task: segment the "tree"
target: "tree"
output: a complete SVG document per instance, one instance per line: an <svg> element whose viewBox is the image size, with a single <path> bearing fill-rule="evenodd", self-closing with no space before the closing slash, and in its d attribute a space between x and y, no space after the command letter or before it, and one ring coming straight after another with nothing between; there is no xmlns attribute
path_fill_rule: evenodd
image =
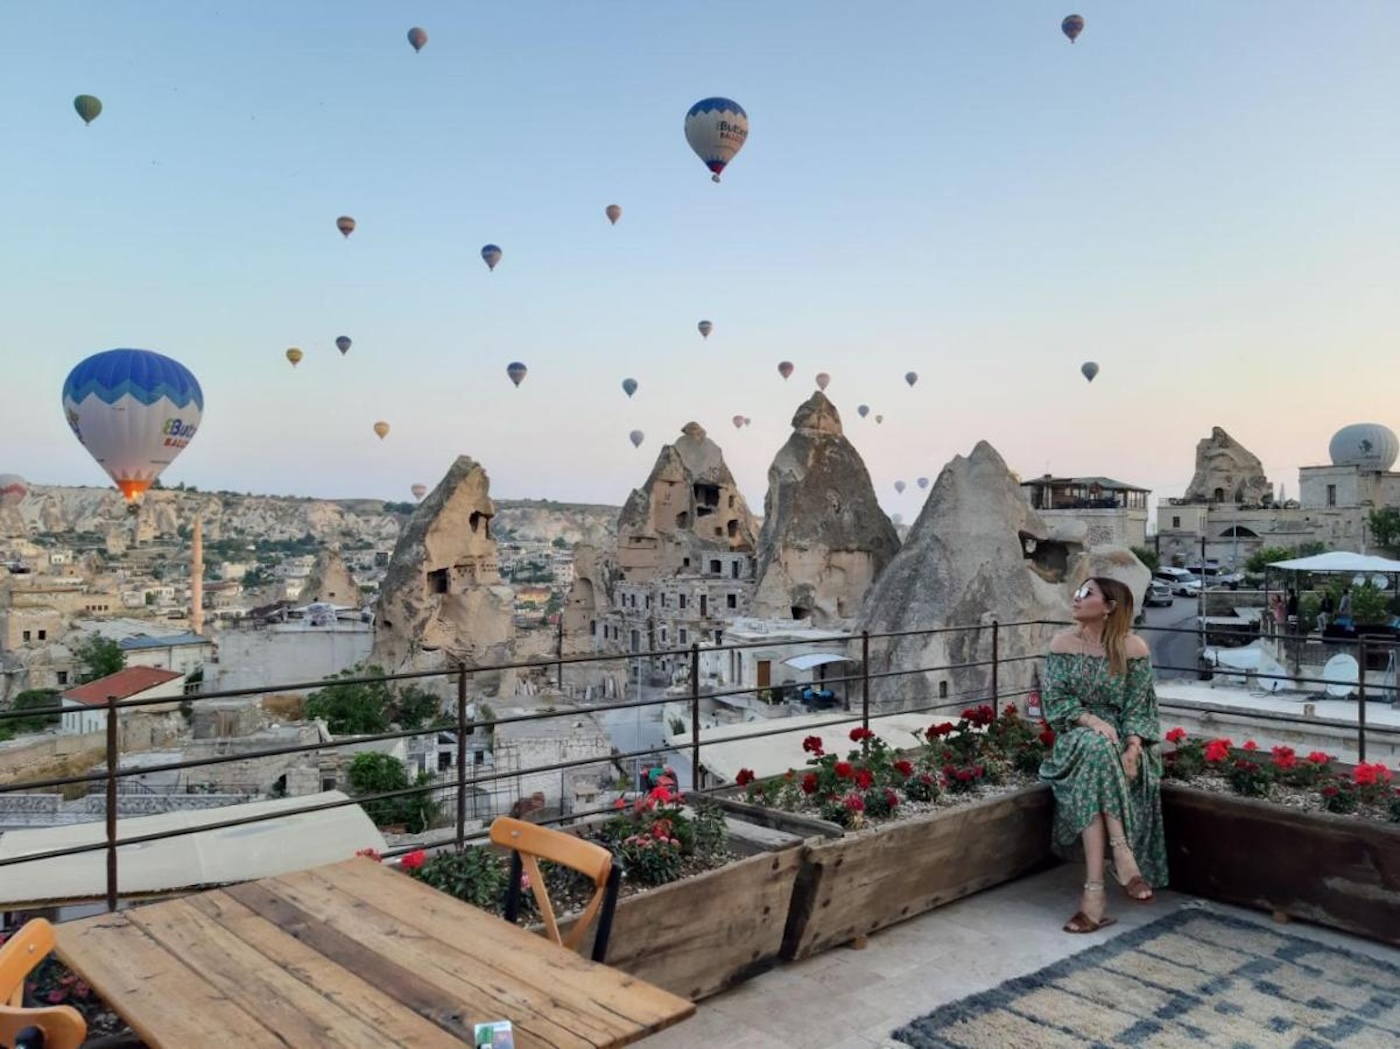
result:
<svg viewBox="0 0 1400 1049"><path fill-rule="evenodd" d="M570 548L570 544L561 536L556 536L552 541L551 545L556 549L562 550L566 550Z"/></svg>
<svg viewBox="0 0 1400 1049"><path fill-rule="evenodd" d="M1372 511L1368 517L1368 525L1373 542L1392 558L1400 554L1400 509L1388 507Z"/></svg>
<svg viewBox="0 0 1400 1049"><path fill-rule="evenodd" d="M42 731L51 726L60 724L62 714L56 713L34 714L26 717L8 718L0 722L0 738L10 738L7 731L12 735ZM55 689L32 689L23 691L16 695L12 704L12 710L16 712L60 706L59 691Z"/></svg>
<svg viewBox="0 0 1400 1049"><path fill-rule="evenodd" d="M349 768L348 778L354 796L362 796L407 789L411 786L426 786L432 778L425 773L419 775L415 783L411 783L404 763L390 755L378 753L362 753L355 756ZM419 794L362 802L362 808L378 827L402 825L408 833L420 833L429 828L438 811L428 791Z"/></svg>
<svg viewBox="0 0 1400 1049"><path fill-rule="evenodd" d="M1246 571L1255 574L1262 574L1268 565L1281 561L1288 560L1298 556L1296 551L1287 547L1272 546L1261 548L1249 557L1245 566Z"/></svg>
<svg viewBox="0 0 1400 1049"><path fill-rule="evenodd" d="M1148 568L1149 572L1156 572L1160 565L1160 558L1158 553L1154 549L1143 546L1134 546L1130 548L1132 553Z"/></svg>
<svg viewBox="0 0 1400 1049"><path fill-rule="evenodd" d="M75 648L74 655L82 669L79 678L79 684L85 684L116 673L126 666L126 656L117 641L94 634Z"/></svg>
<svg viewBox="0 0 1400 1049"><path fill-rule="evenodd" d="M442 705L436 695L416 685L395 689L388 683L382 666L355 667L342 673L340 678L371 678L364 682L336 681L308 696L305 705L305 717L324 719L334 735L366 735L387 732L393 723L407 730L417 728L434 721Z"/></svg>

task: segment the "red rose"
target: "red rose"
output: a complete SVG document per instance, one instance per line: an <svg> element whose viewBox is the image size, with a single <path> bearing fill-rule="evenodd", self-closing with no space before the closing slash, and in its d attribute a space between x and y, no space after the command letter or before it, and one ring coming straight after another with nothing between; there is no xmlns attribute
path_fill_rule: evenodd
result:
<svg viewBox="0 0 1400 1049"><path fill-rule="evenodd" d="M817 757L821 757L824 753L824 749L822 739L818 736L812 735L805 738L802 745L805 752L811 753Z"/></svg>
<svg viewBox="0 0 1400 1049"><path fill-rule="evenodd" d="M867 769L860 769L855 772L855 781L858 788L862 790L868 789L873 784L873 774Z"/></svg>
<svg viewBox="0 0 1400 1049"><path fill-rule="evenodd" d="M415 871L422 867L427 857L425 850L419 849L402 856L399 860L399 866L403 869L409 871Z"/></svg>
<svg viewBox="0 0 1400 1049"><path fill-rule="evenodd" d="M1180 727L1176 727L1169 731L1165 736L1166 740L1174 744L1179 744L1187 738L1187 733L1185 729Z"/></svg>
<svg viewBox="0 0 1400 1049"><path fill-rule="evenodd" d="M906 778L912 775L914 770L913 766L909 761L901 759L893 763L894 770L901 776Z"/></svg>
<svg viewBox="0 0 1400 1049"><path fill-rule="evenodd" d="M874 731L864 727L855 727L850 732L850 739L854 742L861 742L875 737Z"/></svg>
<svg viewBox="0 0 1400 1049"><path fill-rule="evenodd" d="M737 773L735 781L738 786L746 786L755 779L755 774L751 769L745 768L741 768Z"/></svg>
<svg viewBox="0 0 1400 1049"><path fill-rule="evenodd" d="M815 773L810 773L805 774L801 782L801 788L804 794L814 794L818 788L818 779Z"/></svg>
<svg viewBox="0 0 1400 1049"><path fill-rule="evenodd" d="M850 779L854 774L853 766L849 762L839 761L834 766L833 771L836 776L841 779Z"/></svg>

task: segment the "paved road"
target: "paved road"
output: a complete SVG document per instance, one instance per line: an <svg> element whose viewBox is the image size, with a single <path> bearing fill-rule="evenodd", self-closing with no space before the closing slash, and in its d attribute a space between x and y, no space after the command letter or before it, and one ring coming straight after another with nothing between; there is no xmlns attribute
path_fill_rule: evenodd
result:
<svg viewBox="0 0 1400 1049"><path fill-rule="evenodd" d="M1146 608L1146 624L1136 629L1149 643L1158 680L1187 677L1195 678L1199 643L1196 631L1197 600L1178 596L1171 606ZM1159 628L1185 628L1186 633L1168 633ZM1165 669L1169 667L1182 669Z"/></svg>

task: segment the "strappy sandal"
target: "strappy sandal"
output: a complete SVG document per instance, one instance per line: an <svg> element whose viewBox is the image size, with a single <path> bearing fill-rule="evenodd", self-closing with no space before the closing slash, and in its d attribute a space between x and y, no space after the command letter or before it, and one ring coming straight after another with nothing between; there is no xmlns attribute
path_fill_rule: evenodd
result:
<svg viewBox="0 0 1400 1049"><path fill-rule="evenodd" d="M1112 925L1116 924L1116 919L1107 915L1096 921L1080 910L1076 912L1063 927L1063 931L1074 934L1086 934L1095 932ZM1085 893L1104 893L1104 884L1100 882L1086 882L1083 887Z"/></svg>
<svg viewBox="0 0 1400 1049"><path fill-rule="evenodd" d="M1124 883L1115 865L1112 867L1115 878L1123 888L1128 898L1139 903L1150 903L1155 897L1152 889L1140 874L1135 874ZM1109 840L1110 848L1115 849L1120 847L1127 848L1129 844L1125 836Z"/></svg>

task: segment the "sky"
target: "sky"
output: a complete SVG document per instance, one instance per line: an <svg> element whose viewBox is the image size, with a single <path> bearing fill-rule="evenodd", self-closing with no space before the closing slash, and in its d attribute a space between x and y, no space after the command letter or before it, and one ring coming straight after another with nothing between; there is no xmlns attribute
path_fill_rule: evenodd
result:
<svg viewBox="0 0 1400 1049"><path fill-rule="evenodd" d="M436 484L458 453L485 465L496 497L621 503L690 419L708 428L755 512L761 512L768 468L820 370L887 512L913 520L925 494L914 483L986 438L1020 475L1104 475L1175 496L1190 482L1196 442L1223 425L1295 496L1298 466L1326 463L1329 436L1350 421L1399 425L1400 237L1400 4L1385 0L1332 5L1269 0L1090 5L1076 45L1059 32L1068 7L1031 0L978 4L893 0L865 7L826 0L485 4L311 0L225 4L123 0L60 4L8 3L0 23L0 467L41 484L102 484L105 476L67 429L58 400L66 373L86 355L116 346L160 350L190 367L205 390L204 424L162 481L257 493L407 499L411 483ZM711 94L739 100L750 118L749 140L717 186L683 139L686 109ZM103 114L86 127L71 107L80 92L101 97ZM494 273L478 256L487 241L505 251ZM518 390L504 371L516 359L530 368ZM430 35L417 55L405 39L414 24ZM347 240L334 227L343 213L359 224ZM1089 359L1102 368L1092 385L1078 371Z"/></svg>

